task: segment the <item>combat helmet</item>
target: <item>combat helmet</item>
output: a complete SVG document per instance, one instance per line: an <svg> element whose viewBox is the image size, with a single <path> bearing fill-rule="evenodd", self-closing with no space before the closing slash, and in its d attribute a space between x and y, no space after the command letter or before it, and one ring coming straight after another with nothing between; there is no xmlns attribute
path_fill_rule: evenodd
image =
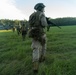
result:
<svg viewBox="0 0 76 75"><path fill-rule="evenodd" d="M37 3L34 7L35 11L36 10L42 11L40 10L46 6L42 3Z"/></svg>

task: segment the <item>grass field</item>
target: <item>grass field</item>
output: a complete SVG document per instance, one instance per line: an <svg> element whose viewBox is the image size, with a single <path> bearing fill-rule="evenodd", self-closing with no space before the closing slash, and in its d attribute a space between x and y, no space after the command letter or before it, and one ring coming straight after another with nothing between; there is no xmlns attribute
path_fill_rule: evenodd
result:
<svg viewBox="0 0 76 75"><path fill-rule="evenodd" d="M37 75L76 75L76 26L62 26L62 29L58 29L57 27L52 27L49 32L46 32L47 36L47 47L46 58L45 62L41 63L40 62L39 71ZM32 70L32 51L30 46L31 44L31 39L27 36L25 40L26 41L22 41L21 34L19 37L15 31L14 34L11 30L9 31L2 31L1 29L0 34L0 75L35 75Z"/></svg>

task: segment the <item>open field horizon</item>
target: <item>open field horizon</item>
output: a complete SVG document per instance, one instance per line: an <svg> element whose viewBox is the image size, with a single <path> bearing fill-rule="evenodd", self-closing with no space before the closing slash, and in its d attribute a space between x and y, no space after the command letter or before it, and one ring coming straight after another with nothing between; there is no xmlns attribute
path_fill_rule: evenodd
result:
<svg viewBox="0 0 76 75"><path fill-rule="evenodd" d="M46 32L47 36L47 45L46 60L42 63L40 63L39 70L38 74L36 75L76 75L76 26L61 26L61 29L60 29L56 27L51 27L49 32ZM25 41L22 41L22 39L21 34L19 37L15 31L13 34L13 31L9 30L8 31L4 30L0 30L0 75L34 75L32 69L32 50L30 46L31 46L31 39L26 36Z"/></svg>

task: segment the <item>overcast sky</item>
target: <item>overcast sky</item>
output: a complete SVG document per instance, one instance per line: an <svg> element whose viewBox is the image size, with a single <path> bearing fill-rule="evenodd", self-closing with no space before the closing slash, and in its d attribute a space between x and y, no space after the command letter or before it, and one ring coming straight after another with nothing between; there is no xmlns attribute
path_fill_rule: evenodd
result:
<svg viewBox="0 0 76 75"><path fill-rule="evenodd" d="M65 17L76 17L76 0L0 0L0 19L20 19L18 20L27 19L28 20L31 13L34 12L34 8L35 4L39 3L41 3L39 2L44 3L45 7L46 5L45 10L45 15L48 17L54 18Z"/></svg>

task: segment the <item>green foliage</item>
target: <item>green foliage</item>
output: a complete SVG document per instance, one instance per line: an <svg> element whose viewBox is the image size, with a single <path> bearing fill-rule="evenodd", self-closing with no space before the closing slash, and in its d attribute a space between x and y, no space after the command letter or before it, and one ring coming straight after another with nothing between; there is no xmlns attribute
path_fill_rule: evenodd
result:
<svg viewBox="0 0 76 75"><path fill-rule="evenodd" d="M62 18L51 19L50 17L51 22L55 23L56 25L63 26L76 25L76 17L64 17Z"/></svg>
<svg viewBox="0 0 76 75"><path fill-rule="evenodd" d="M54 19L50 18L50 21L55 24L59 26L63 26L76 25L76 17L65 17L61 18L56 18ZM28 20L23 19L25 20L14 20L4 19L0 19L0 26L4 25L3 26L6 28L4 29L9 29L18 25L22 23L23 21L26 25L26 21ZM50 26L55 26L53 25L52 25Z"/></svg>
<svg viewBox="0 0 76 75"><path fill-rule="evenodd" d="M39 71L37 75L76 75L76 26L62 26L62 29L59 29L55 27L51 27L50 31L45 33L47 34L47 47L46 58L45 62L38 64L40 65L39 67ZM0 32L0 75L36 75L33 73L32 64L32 50L30 46L31 46L31 39L27 36L25 41L22 41L22 37L17 35L16 31L14 34L12 31L7 31L9 32Z"/></svg>
<svg viewBox="0 0 76 75"><path fill-rule="evenodd" d="M5 19L1 19L0 22L0 26L1 26L0 29L6 29L4 30L8 29L7 30L17 26L20 24L22 23L20 22L24 22L26 25L26 21L28 20L13 20ZM1 28L3 26L5 28Z"/></svg>

